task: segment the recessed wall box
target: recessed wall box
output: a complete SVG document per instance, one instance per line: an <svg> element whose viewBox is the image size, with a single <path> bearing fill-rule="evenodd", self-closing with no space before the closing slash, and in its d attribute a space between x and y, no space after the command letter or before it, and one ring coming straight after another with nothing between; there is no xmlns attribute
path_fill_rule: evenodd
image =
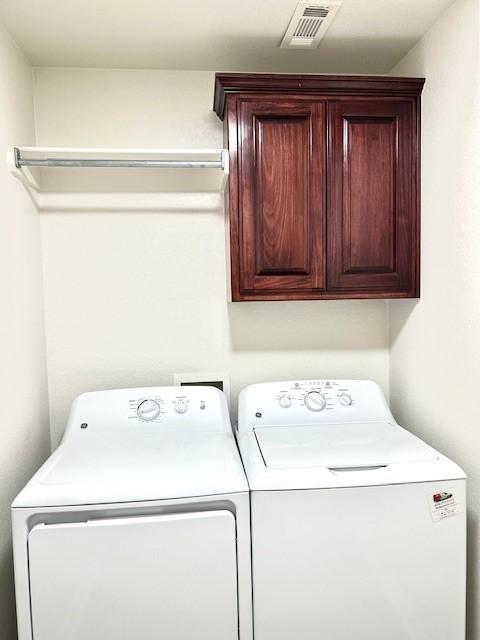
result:
<svg viewBox="0 0 480 640"><path fill-rule="evenodd" d="M173 384L180 386L213 386L223 391L227 399L227 402L230 407L230 377L228 373L222 372L201 372L197 373L173 373Z"/></svg>

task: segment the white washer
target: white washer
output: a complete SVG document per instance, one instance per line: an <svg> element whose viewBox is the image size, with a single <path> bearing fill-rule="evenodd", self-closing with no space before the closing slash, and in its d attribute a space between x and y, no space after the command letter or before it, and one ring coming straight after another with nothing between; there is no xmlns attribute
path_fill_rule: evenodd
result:
<svg viewBox="0 0 480 640"><path fill-rule="evenodd" d="M455 464L395 423L379 387L371 381L339 380L315 380L260 384L247 387L239 396L238 440L251 491L253 609L255 640L353 640L463 640L465 636L465 572L466 540L465 473Z"/></svg>
<svg viewBox="0 0 480 640"><path fill-rule="evenodd" d="M170 640L250 640L252 636L249 503L248 487L231 428L224 394L212 387L158 387L85 393L74 401L62 443L14 501L12 508L15 570L19 640L157 640L161 637Z"/></svg>

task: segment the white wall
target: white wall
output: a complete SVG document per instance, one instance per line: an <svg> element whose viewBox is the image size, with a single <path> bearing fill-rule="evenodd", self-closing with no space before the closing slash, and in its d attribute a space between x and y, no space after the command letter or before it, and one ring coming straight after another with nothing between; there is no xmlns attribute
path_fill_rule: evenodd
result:
<svg viewBox="0 0 480 640"><path fill-rule="evenodd" d="M407 56L391 72L398 75L424 75L427 79L423 96L422 187L422 296L419 302L391 302L391 401L397 418L463 466L469 477L469 639L478 640L480 633L478 601L479 597L478 525L480 510L480 253L480 177L478 14L478 0L458 0ZM448 616L448 602L445 611Z"/></svg>
<svg viewBox="0 0 480 640"><path fill-rule="evenodd" d="M198 211L177 213L140 211L131 213L105 212L42 213L46 326L53 443L58 442L72 398L86 389L170 383L172 372L222 370L230 371L234 397L243 385L261 380L316 376L372 377L388 390L387 303L380 301L268 303L227 303L224 215L219 211ZM213 112L213 74L208 72L54 69L43 68L35 70L37 143L42 145L206 147L222 145L222 127Z"/></svg>
<svg viewBox="0 0 480 640"><path fill-rule="evenodd" d="M480 638L477 604L479 573L477 542L480 481L477 457L480 450L478 391L480 380L480 262L478 86L478 20L476 0L459 0L393 71L397 75L427 75L424 97L423 157L422 300L390 302L390 326L383 301L226 304L226 268L223 215L220 211L149 212L75 212L37 213L22 186L0 165L1 210L0 257L0 294L6 313L0 314L0 381L4 391L0 405L0 635L7 640L14 637L9 504L21 486L48 453L48 412L39 232L42 236L48 366L53 444L58 442L72 398L86 389L169 383L174 371L228 370L231 374L234 397L244 384L260 380L322 375L374 378L388 391L389 381L388 328L390 332L390 386L393 409L398 419L463 465L470 477L469 640ZM37 143L42 145L89 146L221 146L221 126L212 112L213 75L209 72L55 69L35 69L35 108ZM31 75L29 65L4 31L0 29L0 152L10 145L34 143Z"/></svg>
<svg viewBox="0 0 480 640"><path fill-rule="evenodd" d="M4 640L16 638L15 625L10 529L10 504L15 495L48 453L48 412L43 314L39 216L23 186L9 174L4 159L7 147L17 144L34 144L32 77L30 66L0 24L0 159L0 295L2 310L0 314L0 384L1 391L0 418L0 637Z"/></svg>

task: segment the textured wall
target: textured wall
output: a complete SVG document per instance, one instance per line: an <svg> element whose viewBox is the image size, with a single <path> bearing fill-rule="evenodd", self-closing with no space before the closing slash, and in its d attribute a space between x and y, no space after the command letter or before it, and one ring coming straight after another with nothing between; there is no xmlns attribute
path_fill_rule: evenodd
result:
<svg viewBox="0 0 480 640"><path fill-rule="evenodd" d="M46 323L53 443L58 442L72 398L83 390L149 384L168 384L174 371L226 370L231 374L234 410L239 387L256 381L308 376L371 377L388 389L387 305L384 301L264 303L226 303L225 219L221 211L197 211L192 199L192 212L114 212L61 212L41 213L44 261ZM48 69L36 69L36 120L39 145L201 147L217 147L222 145L221 124L212 112L213 74L209 72Z"/></svg>
<svg viewBox="0 0 480 640"><path fill-rule="evenodd" d="M32 78L31 67L5 31L0 27L0 212L0 296L2 307L0 315L0 383L1 393L0 416L0 638L10 640L16 637L15 626L10 527L10 504L15 495L48 453L48 411L43 314L39 216L24 187L10 175L4 159L7 146L34 144Z"/></svg>
<svg viewBox="0 0 480 640"><path fill-rule="evenodd" d="M391 302L391 402L396 418L461 464L469 475L469 538L468 639L480 639L479 608L478 522L480 511L480 406L478 402L480 381L480 184L478 6L477 0L461 0L454 4L406 57L391 72L398 75L425 75L427 79L423 100L422 195L422 296L419 302Z"/></svg>

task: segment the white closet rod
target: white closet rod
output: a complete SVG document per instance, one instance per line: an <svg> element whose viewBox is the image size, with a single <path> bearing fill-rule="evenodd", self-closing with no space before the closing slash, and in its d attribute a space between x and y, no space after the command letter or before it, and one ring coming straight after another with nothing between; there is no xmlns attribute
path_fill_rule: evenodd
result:
<svg viewBox="0 0 480 640"><path fill-rule="evenodd" d="M214 168L225 169L223 153L220 160L165 160L143 159L86 159L47 158L43 159L24 158L20 150L15 147L14 150L15 166L19 169L24 166L51 167L79 167L142 168Z"/></svg>

